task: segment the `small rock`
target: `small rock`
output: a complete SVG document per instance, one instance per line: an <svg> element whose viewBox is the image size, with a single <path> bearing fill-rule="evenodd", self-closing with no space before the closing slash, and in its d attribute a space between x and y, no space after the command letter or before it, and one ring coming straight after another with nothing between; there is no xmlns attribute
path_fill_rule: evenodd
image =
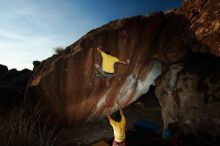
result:
<svg viewBox="0 0 220 146"><path fill-rule="evenodd" d="M0 76L3 74L8 72L8 67L4 65L1 65L0 63Z"/></svg>

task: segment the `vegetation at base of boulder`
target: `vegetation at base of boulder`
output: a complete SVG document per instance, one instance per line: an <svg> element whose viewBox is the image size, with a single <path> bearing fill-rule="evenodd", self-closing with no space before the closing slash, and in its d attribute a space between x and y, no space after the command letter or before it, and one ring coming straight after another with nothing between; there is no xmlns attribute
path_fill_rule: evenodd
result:
<svg viewBox="0 0 220 146"><path fill-rule="evenodd" d="M45 122L40 121L40 111L39 111L34 114L31 114L30 111L25 111L27 110L20 106L15 108L11 110L7 109L2 109L2 107L1 106L0 113L1 116L0 121L0 145L5 146L54 146L57 139L61 133L61 130L57 132L57 127L56 125L52 127L48 125L49 117L44 121ZM35 114L38 115L39 116L34 116Z"/></svg>
<svg viewBox="0 0 220 146"><path fill-rule="evenodd" d="M56 47L55 46L54 51L56 54L60 54L60 53L64 52L65 49L62 47Z"/></svg>

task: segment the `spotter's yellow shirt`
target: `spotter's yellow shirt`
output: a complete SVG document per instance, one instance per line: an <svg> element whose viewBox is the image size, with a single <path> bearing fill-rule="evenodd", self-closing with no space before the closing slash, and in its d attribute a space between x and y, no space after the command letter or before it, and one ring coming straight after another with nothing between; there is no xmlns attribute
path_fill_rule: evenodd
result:
<svg viewBox="0 0 220 146"><path fill-rule="evenodd" d="M117 142L121 142L125 140L125 132L126 124L126 120L124 116L125 115L120 116L122 117L120 122L117 122L112 119L110 119L110 123L113 128L114 132L114 135L115 139L113 139Z"/></svg>
<svg viewBox="0 0 220 146"><path fill-rule="evenodd" d="M115 72L114 69L114 64L119 61L119 59L110 55L107 54L101 51L102 61L102 68L104 72L110 73L114 73Z"/></svg>

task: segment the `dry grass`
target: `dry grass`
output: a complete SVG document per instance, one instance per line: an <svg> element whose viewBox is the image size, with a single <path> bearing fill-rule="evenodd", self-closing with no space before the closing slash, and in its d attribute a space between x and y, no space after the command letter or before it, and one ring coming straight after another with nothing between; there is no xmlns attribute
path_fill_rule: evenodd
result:
<svg viewBox="0 0 220 146"><path fill-rule="evenodd" d="M0 145L3 146L54 146L57 138L60 135L61 131L57 132L56 127L58 126L52 126L54 127L49 126L48 122L49 118L46 119L43 124L41 123L39 119L40 112L39 110L36 114L36 110L34 115L39 115L37 116L33 116L33 114L27 114L27 111L22 107L16 107L16 108L8 110L9 109L0 109Z"/></svg>

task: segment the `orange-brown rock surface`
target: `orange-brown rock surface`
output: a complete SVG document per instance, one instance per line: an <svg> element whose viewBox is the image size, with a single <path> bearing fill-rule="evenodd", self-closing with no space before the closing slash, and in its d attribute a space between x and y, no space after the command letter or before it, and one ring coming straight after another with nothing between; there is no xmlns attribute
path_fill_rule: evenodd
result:
<svg viewBox="0 0 220 146"><path fill-rule="evenodd" d="M62 117L67 124L74 125L99 117L103 116L103 107L106 100L112 112L116 109L116 102L118 99L123 107L128 105L142 95L147 92L150 85L154 84L154 80L160 75L165 66L182 60L192 52L201 52L219 55L219 36L218 21L219 4L213 0L207 1L199 1L198 9L196 3L186 1L180 9L166 13L156 13L149 16L139 16L113 21L101 27L91 31L76 42L66 48L64 52L53 56L43 61L36 70L29 85L29 95L39 97L44 105L48 110L48 112L58 117ZM130 65L124 65L118 64L115 66L116 72L115 76L111 81L109 87L106 87L106 80L96 77L96 73L95 64L101 64L101 58L95 48L100 44L104 48L108 48L113 56L115 56L122 60L130 59ZM203 21L198 24L197 20L202 19L206 12L211 13L213 17L207 17L208 21ZM196 10L201 8L194 16L191 10L191 6ZM209 24L206 25L206 22L213 22L213 27ZM205 30L201 31L200 27L205 27ZM210 12L215 9L217 12ZM209 7L210 5L214 7L211 9ZM205 6L202 7L200 3Z"/></svg>
<svg viewBox="0 0 220 146"><path fill-rule="evenodd" d="M220 1L218 0L187 0L181 7L180 9L176 10L175 14L180 14L185 16L190 23L190 29L195 33L198 40L208 47L210 53L220 56L220 41L219 43L220 37ZM193 51L197 52L197 49Z"/></svg>

